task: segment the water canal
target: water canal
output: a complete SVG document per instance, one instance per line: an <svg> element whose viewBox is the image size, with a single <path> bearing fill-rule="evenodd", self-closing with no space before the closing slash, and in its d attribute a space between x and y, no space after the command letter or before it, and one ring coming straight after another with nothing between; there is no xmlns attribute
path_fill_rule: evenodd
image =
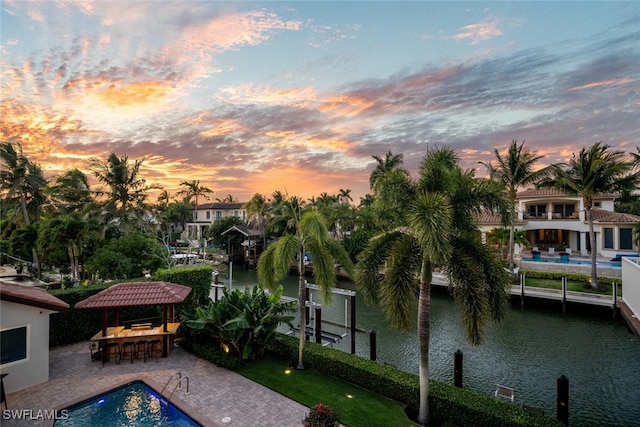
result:
<svg viewBox="0 0 640 427"><path fill-rule="evenodd" d="M514 304L507 320L491 327L483 344L475 347L466 343L454 304L446 292L432 292L430 371L433 378L453 385L453 353L459 349L464 353L463 387L491 396L497 383L516 388L515 398L516 404L523 404L544 410L547 415L556 416L556 379L564 374L570 380L570 426L640 426L640 340L629 331L621 319L612 319L611 309L570 307L567 313L562 313L559 301L541 306ZM361 297L357 295L357 326L368 331L374 329L377 333L377 361L390 364L407 371L418 374L417 339L415 334L404 335L391 330L378 308L367 306ZM233 266L232 287L242 287L256 284L255 271ZM345 315L344 297L336 296L332 306L323 308L322 317L344 323ZM369 358L369 340L367 334L357 334L356 354ZM297 276L290 276L285 281L285 295L293 297L297 296ZM350 352L350 338L333 346ZM355 290L355 284L341 280L339 287ZM330 330L338 333L347 331L327 325ZM319 302L319 297L313 296L314 301Z"/></svg>

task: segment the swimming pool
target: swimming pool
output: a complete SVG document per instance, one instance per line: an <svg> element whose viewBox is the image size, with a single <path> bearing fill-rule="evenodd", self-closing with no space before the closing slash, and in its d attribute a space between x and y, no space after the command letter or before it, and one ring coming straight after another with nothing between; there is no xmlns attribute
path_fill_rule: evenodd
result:
<svg viewBox="0 0 640 427"><path fill-rule="evenodd" d="M139 427L185 427L202 426L202 424L196 421L172 403L167 404L159 399L159 394L141 380L128 383L112 390L66 408L62 413L66 415L58 419L53 424L57 427L92 427L98 425L102 427L118 427L122 426Z"/></svg>
<svg viewBox="0 0 640 427"><path fill-rule="evenodd" d="M571 259L567 260L563 260L556 258L546 258L542 257L538 259L534 259L531 257L525 257L521 260L532 262L553 263L564 264L577 265L590 266L592 261L586 260L573 260ZM603 261L597 261L596 266L603 267L616 267L621 268L621 262Z"/></svg>

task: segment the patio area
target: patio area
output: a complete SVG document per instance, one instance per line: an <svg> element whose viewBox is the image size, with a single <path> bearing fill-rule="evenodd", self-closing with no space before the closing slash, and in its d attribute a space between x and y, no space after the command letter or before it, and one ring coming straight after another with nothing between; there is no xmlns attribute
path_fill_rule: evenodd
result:
<svg viewBox="0 0 640 427"><path fill-rule="evenodd" d="M32 410L34 414L40 411L58 409L69 402L91 396L100 391L130 380L149 379L163 386L174 372L179 371L190 379L190 393L186 394L184 388L176 390L174 395L216 426L271 426L275 427L298 426L308 411L306 407L226 369L220 368L177 347L172 350L171 357L148 361L136 360L133 364L127 363L116 365L111 362L104 364L91 360L88 342L50 349L50 380L46 383L31 387L8 395L7 400L9 410ZM43 420L12 420L2 419L2 426L43 426Z"/></svg>

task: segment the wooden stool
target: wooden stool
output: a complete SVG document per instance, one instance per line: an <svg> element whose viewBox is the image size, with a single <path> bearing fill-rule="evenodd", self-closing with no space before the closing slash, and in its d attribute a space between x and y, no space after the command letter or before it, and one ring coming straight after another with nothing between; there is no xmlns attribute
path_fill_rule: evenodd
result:
<svg viewBox="0 0 640 427"><path fill-rule="evenodd" d="M126 359L126 356L129 356L132 364L137 351L135 349L136 343L133 341L127 341L123 343L121 351L121 359L124 360Z"/></svg>
<svg viewBox="0 0 640 427"><path fill-rule="evenodd" d="M147 356L147 347L148 341L146 340L138 340L136 343L137 350L136 351L136 356L138 359L142 351L143 359L143 360L146 364Z"/></svg>
<svg viewBox="0 0 640 427"><path fill-rule="evenodd" d="M112 342L107 344L107 362L111 359L112 354L115 360L117 366L118 363L119 365L120 359L120 347L119 343L115 342ZM104 361L103 364L104 366Z"/></svg>
<svg viewBox="0 0 640 427"><path fill-rule="evenodd" d="M159 339L155 339L148 342L147 349L147 353L150 358L153 354L154 355L157 363L158 354L162 355L162 345L160 340Z"/></svg>

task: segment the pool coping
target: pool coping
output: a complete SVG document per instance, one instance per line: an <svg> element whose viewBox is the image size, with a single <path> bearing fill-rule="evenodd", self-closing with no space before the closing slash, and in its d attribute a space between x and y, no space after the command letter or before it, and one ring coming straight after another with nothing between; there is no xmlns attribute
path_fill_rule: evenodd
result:
<svg viewBox="0 0 640 427"><path fill-rule="evenodd" d="M55 408L56 413L63 410L93 399L99 396L117 389L140 381L159 395L163 387L153 379L141 374L139 377L130 378L104 388L97 391L90 396L72 400ZM171 398L170 403L203 427L220 427L218 424L214 423L204 416L196 409L187 404L177 396L173 395ZM53 427L56 419L46 419L43 423L43 427Z"/></svg>

